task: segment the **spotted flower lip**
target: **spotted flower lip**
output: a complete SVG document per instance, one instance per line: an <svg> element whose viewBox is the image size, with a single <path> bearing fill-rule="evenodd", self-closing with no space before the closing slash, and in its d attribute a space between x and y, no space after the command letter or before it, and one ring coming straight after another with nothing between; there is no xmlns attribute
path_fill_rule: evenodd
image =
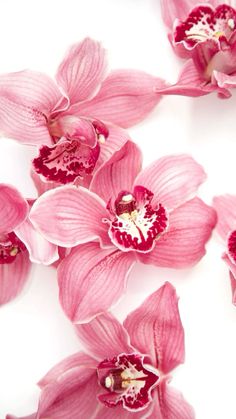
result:
<svg viewBox="0 0 236 419"><path fill-rule="evenodd" d="M56 83L44 74L31 71L23 71L0 76L0 130L5 135L25 144L39 146L38 154L33 161L33 171L40 176L35 183L39 190L53 188L55 183L62 184L77 182L86 187L90 182L94 173L110 159L114 152L122 148L130 136L121 128L127 128L143 120L157 104L161 97L156 94L153 87L158 79L142 71L128 70L119 70L108 72L106 52L100 43L86 37L83 41L72 46L59 66L56 76ZM43 185L39 186L40 181Z"/></svg>
<svg viewBox="0 0 236 419"><path fill-rule="evenodd" d="M227 194L223 195L217 196L213 198L213 206L217 213L218 217L218 221L216 227L217 231L223 240L225 247L225 251L222 256L222 258L226 263L229 269L230 273L230 279L232 291L232 301L235 306L236 304L236 196L231 194Z"/></svg>
<svg viewBox="0 0 236 419"><path fill-rule="evenodd" d="M37 412L23 419L42 419L48 417L55 419L61 417L75 419L79 417L99 419L113 419L114 417L131 419L135 417L139 418L174 417L180 419L194 419L195 415L191 406L186 402L181 394L170 385L170 373L184 361L185 352L184 345L184 332L178 309L178 300L174 287L168 282L147 298L140 307L130 313L122 325L111 313L105 313L98 316L89 323L75 326L77 334L89 354L79 352L67 358L51 369L39 383L41 391ZM14 419L9 414L6 419Z"/></svg>
<svg viewBox="0 0 236 419"><path fill-rule="evenodd" d="M17 190L13 186L1 183L0 186L0 305L7 303L18 295L22 289L27 279L30 270L31 262L50 264L58 258L57 251L57 247L43 238L34 228L28 218L29 207L32 205L32 202L27 202Z"/></svg>
<svg viewBox="0 0 236 419"><path fill-rule="evenodd" d="M205 245L216 223L215 211L194 195L200 185L205 179L204 169L189 155L175 155L160 158L144 170L140 170L142 157L139 148L129 140L125 148L114 154L109 165L107 164L94 177L89 190L82 187L64 186L45 193L35 202L30 213L30 218L36 229L48 240L57 245L74 249L63 260L58 269L58 280L62 307L69 318L74 322L86 322L113 306L125 291L128 276L135 262L173 268L185 268L195 264L205 255Z"/></svg>
<svg viewBox="0 0 236 419"><path fill-rule="evenodd" d="M195 0L182 0L177 2L173 0L167 1L161 0L163 19L169 31L168 36L172 46L177 55L187 60L183 67L176 83L172 85L168 83L163 83L156 87L156 91L160 94L173 94L197 97L216 91L221 98L227 98L231 96L230 88L235 87L236 79L236 10L234 2L213 0L200 2Z"/></svg>

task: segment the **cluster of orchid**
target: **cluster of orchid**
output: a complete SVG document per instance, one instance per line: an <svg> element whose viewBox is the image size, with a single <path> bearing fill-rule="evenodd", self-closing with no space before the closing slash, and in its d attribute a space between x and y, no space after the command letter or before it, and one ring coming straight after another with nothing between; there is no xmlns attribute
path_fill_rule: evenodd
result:
<svg viewBox="0 0 236 419"><path fill-rule="evenodd" d="M162 267L181 269L195 265L205 254L205 246L215 226L226 243L226 250L223 257L229 267L233 293L233 302L236 303L236 196L228 195L215 197L210 207L195 195L206 177L203 167L188 154L171 155L157 159L149 167L142 168L142 153L125 130L146 118L163 96L172 94L198 96L216 91L221 98L230 97L230 88L236 85L236 10L233 5L214 0L209 1L183 0L161 0L164 21L167 26L169 39L176 54L187 60L176 84L171 85L162 80L141 71L131 70L108 71L106 53L100 43L88 38L71 47L58 69L55 82L43 74L31 71L23 71L0 76L0 130L3 135L24 144L35 146L35 157L32 162L31 176L38 191L38 199L26 199L11 185L0 183L0 303L4 305L20 293L29 275L31 263L53 265L57 271L60 302L65 313L72 323L79 338L88 351L72 355L53 368L38 384L42 390L37 411L24 419L101 419L123 418L194 419L194 411L179 392L170 386L170 372L184 361L184 333L178 309L178 298L172 285L167 282L155 292L121 324L109 311L125 292L128 277L135 262ZM7 419L16 418L8 414Z"/></svg>

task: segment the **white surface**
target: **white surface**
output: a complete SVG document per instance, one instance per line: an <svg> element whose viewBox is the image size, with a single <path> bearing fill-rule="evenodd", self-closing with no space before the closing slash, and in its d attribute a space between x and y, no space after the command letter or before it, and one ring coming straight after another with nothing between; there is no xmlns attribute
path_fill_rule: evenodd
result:
<svg viewBox="0 0 236 419"><path fill-rule="evenodd" d="M161 20L158 0L69 0L55 1L7 0L0 4L1 22L0 28L1 50L0 73L29 68L43 71L53 76L60 61L69 45L88 35L101 41L108 50L111 68L131 67L141 69L174 81L181 64L174 55L167 41L164 25ZM133 270L126 294L114 311L121 319L150 293L158 288L164 281L169 280L176 286L180 299L180 309L186 333L186 363L174 372L173 384L183 391L186 398L195 407L197 419L235 419L236 333L236 309L231 304L231 296L227 269L220 257L224 248L215 234L208 246L208 254L193 270L175 271L140 265ZM6 413L20 415L32 413L36 408L38 395L36 382L57 362L81 348L71 326L58 304L56 274L53 268L35 266L30 281L18 299L0 309L0 419L4 418ZM167 153L189 152L204 166L208 174L208 180L199 193L210 204L213 195L227 192L236 193L235 179L236 125L236 96L229 100L222 101L212 95L201 99L166 97L145 122L130 130L132 137L143 148L145 164ZM29 176L30 161L35 150L6 139L0 140L0 181L10 182L28 196L37 195Z"/></svg>

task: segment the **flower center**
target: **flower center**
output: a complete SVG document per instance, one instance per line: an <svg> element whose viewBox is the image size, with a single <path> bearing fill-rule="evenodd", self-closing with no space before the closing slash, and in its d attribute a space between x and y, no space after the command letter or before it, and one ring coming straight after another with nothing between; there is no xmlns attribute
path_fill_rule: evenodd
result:
<svg viewBox="0 0 236 419"><path fill-rule="evenodd" d="M99 364L97 369L99 384L108 391L106 393L99 396L99 400L108 407L112 407L122 404L125 409L132 411L136 411L144 409L152 401L151 393L152 389L158 384L159 378L158 371L150 365L144 364L144 356L135 353L133 354L122 354L112 359L108 359L103 361Z"/></svg>
<svg viewBox="0 0 236 419"><path fill-rule="evenodd" d="M193 9L186 20L178 24L175 29L174 39L176 43L183 42L188 49L192 48L198 43L210 40L214 41L218 44L221 40L227 43L229 42L233 32L235 30L236 18L236 10L227 5L223 4L214 9L209 5L202 5Z"/></svg>
<svg viewBox="0 0 236 419"><path fill-rule="evenodd" d="M236 231L234 231L229 235L228 240L228 251L229 255L235 264L236 262Z"/></svg>
<svg viewBox="0 0 236 419"><path fill-rule="evenodd" d="M0 236L0 264L7 264L12 263L20 252L26 250L25 246L15 234L14 232L10 232L12 233L5 234Z"/></svg>
<svg viewBox="0 0 236 419"><path fill-rule="evenodd" d="M113 210L110 202L107 207L110 211L113 217L112 223L110 221L109 235L113 243L122 250L125 251L134 250L145 253L151 251L155 245L155 242L158 238L167 228L168 221L166 209L160 204L154 207L151 204L153 193L142 186L136 186L133 193L122 191L118 196L114 204L114 208Z"/></svg>

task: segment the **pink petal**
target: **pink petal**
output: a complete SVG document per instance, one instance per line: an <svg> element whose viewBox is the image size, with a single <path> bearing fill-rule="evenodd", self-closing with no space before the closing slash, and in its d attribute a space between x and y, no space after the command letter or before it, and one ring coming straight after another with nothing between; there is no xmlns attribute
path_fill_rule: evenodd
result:
<svg viewBox="0 0 236 419"><path fill-rule="evenodd" d="M39 196L43 194L45 192L49 190L54 189L59 186L61 186L61 184L54 182L47 182L41 178L42 177L33 170L32 169L30 174L36 188Z"/></svg>
<svg viewBox="0 0 236 419"><path fill-rule="evenodd" d="M0 233L7 233L13 230L24 221L27 215L28 211L28 205L26 201L22 196L17 190L17 189L12 186L2 183L0 186Z"/></svg>
<svg viewBox="0 0 236 419"><path fill-rule="evenodd" d="M99 43L89 38L85 38L82 42L74 45L70 48L66 56L59 67L56 78L58 83L69 99L71 105L88 99L95 94L96 91L105 77L107 64L105 51Z"/></svg>
<svg viewBox="0 0 236 419"><path fill-rule="evenodd" d="M214 71L213 74L213 81L215 81L216 82L218 87L219 87L219 92L220 94L223 93L223 96L227 97L225 98L231 97L231 94L227 89L236 87L236 75L230 75L223 73L219 71ZM235 54L232 59L236 60L235 59Z"/></svg>
<svg viewBox="0 0 236 419"><path fill-rule="evenodd" d="M198 70L195 65L191 58L186 62L181 71L178 81L173 85L164 85L156 86L155 90L158 94L165 95L179 95L197 97L205 95L210 93L215 90L218 90L217 86L215 86L207 82L202 74Z"/></svg>
<svg viewBox="0 0 236 419"><path fill-rule="evenodd" d="M206 175L201 165L199 165L190 155L172 155L170 156L164 157L157 160L142 171L135 180L135 184L144 186L155 194L151 205L154 205L160 203L167 208L170 209L174 208L186 201L192 194L196 192L198 188L206 179Z"/></svg>
<svg viewBox="0 0 236 419"><path fill-rule="evenodd" d="M192 406L187 403L180 392L170 386L163 380L160 384L158 388L159 397L159 401L157 401L157 408L158 410L160 405L160 410L163 418L170 419L195 419L195 414ZM155 418L155 410L153 413Z"/></svg>
<svg viewBox="0 0 236 419"><path fill-rule="evenodd" d="M30 218L36 228L42 233L45 238L53 243L66 247L72 247L78 244L90 241L96 238L101 238L101 240L107 244L110 244L107 232L107 225L103 222L103 218L107 218L108 214L106 210L103 201L96 195L82 187L66 186L51 190L42 195L34 204L30 214Z"/></svg>
<svg viewBox="0 0 236 419"><path fill-rule="evenodd" d="M232 294L232 302L235 306L236 304L236 264L232 261L227 253L224 253L222 257L223 261L224 260L228 267L230 271L230 278Z"/></svg>
<svg viewBox="0 0 236 419"><path fill-rule="evenodd" d="M116 199L119 193L123 190L131 191L132 193L134 181L141 169L142 163L142 153L136 144L130 141L127 141L120 150L115 152L111 158L104 164L96 174L89 188L96 193L107 203L110 199Z"/></svg>
<svg viewBox="0 0 236 419"><path fill-rule="evenodd" d="M151 410L152 405L149 409L149 407L144 411L138 412L130 412L125 409L121 406L118 405L114 408L109 408L105 406L102 406L98 411L94 419L143 419L148 417L152 418L148 414ZM145 416L144 417L144 413L145 411Z"/></svg>
<svg viewBox="0 0 236 419"><path fill-rule="evenodd" d="M143 304L129 315L124 322L124 326L129 333L132 345L141 353L150 355L152 360L163 373L168 373L177 366L184 362L184 332L178 310L178 298L175 289L171 284L167 282L159 289L146 299Z"/></svg>
<svg viewBox="0 0 236 419"><path fill-rule="evenodd" d="M156 246L153 251L145 255L137 254L141 262L149 264L153 264L157 266L175 268L186 268L194 265L203 257L206 251L205 246L211 235L213 229L216 223L216 214L213 208L206 205L203 201L198 198L194 198L173 211L170 215L169 221L170 225L169 231L165 234L157 241Z"/></svg>
<svg viewBox="0 0 236 419"><path fill-rule="evenodd" d="M213 206L217 212L218 218L217 226L216 227L217 231L223 239L223 240L227 240L228 236L230 232L236 229L236 196L228 194L223 195L214 197L213 202Z"/></svg>
<svg viewBox="0 0 236 419"><path fill-rule="evenodd" d="M35 412L34 414L25 416L23 418L22 416L20 417L13 415L6 415L6 419L36 419L37 414Z"/></svg>
<svg viewBox="0 0 236 419"><path fill-rule="evenodd" d="M103 83L100 90L96 96L90 101L80 104L77 110L80 115L91 116L95 118L103 120L122 127L127 128L143 120L153 109L162 98L154 92L154 86L160 82L159 79L144 72L133 70L117 70L110 73ZM76 107L73 111L76 112Z"/></svg>
<svg viewBox="0 0 236 419"><path fill-rule="evenodd" d="M0 264L0 305L4 304L16 297L21 291L28 277L29 272L31 264L29 260L29 256L27 251L22 251L17 255L15 259L12 263L8 263Z"/></svg>
<svg viewBox="0 0 236 419"><path fill-rule="evenodd" d="M44 74L30 71L20 71L22 72L8 74L0 76L0 130L7 136L26 144L37 145L51 143L51 138L48 131L46 118L51 112L61 97L60 91L51 79Z"/></svg>
<svg viewBox="0 0 236 419"><path fill-rule="evenodd" d="M177 19L181 20L185 20L187 17L192 8L198 3L200 3L196 0L171 0L165 1L167 0L161 0L161 4L162 14L163 20L167 27L171 30L173 29L173 25L175 20ZM200 2L204 4L204 0Z"/></svg>
<svg viewBox="0 0 236 419"><path fill-rule="evenodd" d="M124 328L120 323L113 315L108 313L103 313L105 314L100 315L95 318L89 323L76 325L76 330L79 337L83 344L92 355L94 357L100 361L108 358L112 358L120 354L124 353L128 354L134 352L134 350L130 345L130 340L126 330Z"/></svg>
<svg viewBox="0 0 236 419"><path fill-rule="evenodd" d="M52 382L45 387L44 388L41 395L37 415L37 419L46 419L46 417L52 419L63 419L68 418L72 419L85 418L90 418L97 407L98 402L95 394L99 391L96 370L93 366L89 367L88 365L80 365L80 366L73 368L60 376L57 380Z"/></svg>
<svg viewBox="0 0 236 419"><path fill-rule="evenodd" d="M81 367L81 365L84 369L86 367L90 375L91 368L95 369L97 365L97 361L82 352L78 352L78 353L72 355L66 358L53 367L38 383L38 385L42 388L53 382L58 380L62 375L71 370L77 367Z"/></svg>
<svg viewBox="0 0 236 419"><path fill-rule="evenodd" d="M57 246L51 243L44 238L34 227L28 218L14 231L20 239L25 245L29 253L30 260L34 263L41 263L47 265L49 265L59 259L58 253Z"/></svg>
<svg viewBox="0 0 236 419"><path fill-rule="evenodd" d="M100 154L97 164L97 168L101 167L104 164L112 157L114 153L120 150L130 138L128 132L123 129L122 128L111 125L107 125L109 133L108 137L102 145L101 143Z"/></svg>
<svg viewBox="0 0 236 419"><path fill-rule="evenodd" d="M64 259L59 266L58 271L58 277L60 293L60 300L63 308L69 318L75 322L82 323L90 321L95 316L102 313L111 307L121 296L125 289L128 275L134 263L134 256L130 253L123 253L115 248L105 249L101 249L98 243L91 242L84 245L79 246L71 252L69 256Z"/></svg>

